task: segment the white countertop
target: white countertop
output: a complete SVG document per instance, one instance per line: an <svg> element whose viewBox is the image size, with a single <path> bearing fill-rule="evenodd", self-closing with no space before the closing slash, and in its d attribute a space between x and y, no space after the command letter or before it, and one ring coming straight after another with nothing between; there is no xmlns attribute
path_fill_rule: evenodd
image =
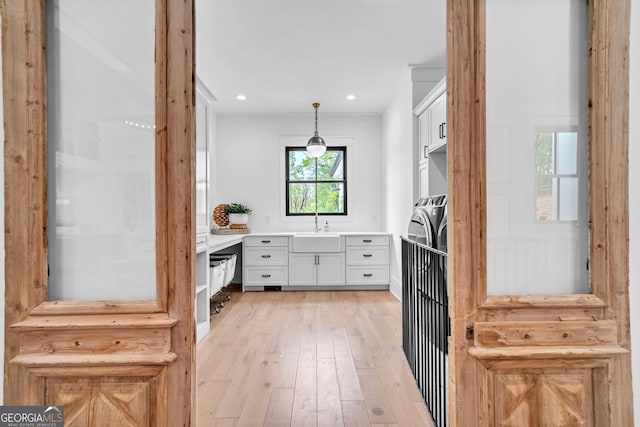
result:
<svg viewBox="0 0 640 427"><path fill-rule="evenodd" d="M208 234L208 249L212 252L227 248L243 241L244 238L248 236L254 236L258 237L265 236L292 236L298 233L310 233L307 231L302 231L296 232L293 231L289 232L254 232L246 234L232 234L228 235L218 234ZM336 231L330 233L348 236L371 235L390 235L393 233L385 232L378 232L358 231L352 232ZM318 234L324 234L321 230Z"/></svg>
<svg viewBox="0 0 640 427"><path fill-rule="evenodd" d="M298 233L314 233L307 231L287 231L283 232L275 231L273 232L262 232L243 234L209 234L207 240L209 251L214 252L221 250L242 242L245 237L252 236L260 237L261 236L292 236ZM382 231L332 231L331 234L338 234L342 236L389 236L393 233L389 233ZM318 234L323 234L323 231L319 231Z"/></svg>

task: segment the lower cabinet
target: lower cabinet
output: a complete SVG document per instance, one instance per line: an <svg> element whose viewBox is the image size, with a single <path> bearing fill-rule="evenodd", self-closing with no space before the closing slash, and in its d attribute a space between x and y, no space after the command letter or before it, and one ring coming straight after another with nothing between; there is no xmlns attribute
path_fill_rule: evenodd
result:
<svg viewBox="0 0 640 427"><path fill-rule="evenodd" d="M334 288L340 286L353 289L383 289L389 285L389 276L390 241L389 235L379 234L350 234L343 236L342 252L293 252L288 236L272 235L246 236L243 241L243 290L251 290L258 291L276 288L284 290L288 288Z"/></svg>
<svg viewBox="0 0 640 427"><path fill-rule="evenodd" d="M244 238L243 251L243 290L263 290L267 287L279 286L283 287L288 285L287 269L288 259L288 237L284 236L248 236Z"/></svg>
<svg viewBox="0 0 640 427"><path fill-rule="evenodd" d="M336 286L345 285L345 253L289 253L289 286Z"/></svg>
<svg viewBox="0 0 640 427"><path fill-rule="evenodd" d="M389 265L390 254L389 241L389 237L385 235L361 235L347 237L346 242L346 277L347 285L359 286L362 285L389 285L390 278Z"/></svg>
<svg viewBox="0 0 640 427"><path fill-rule="evenodd" d="M196 242L198 245L196 248L196 280L195 299L194 303L195 307L194 312L196 324L196 342L200 341L209 331L210 326L209 293L209 255L206 244L206 234L203 241L198 235Z"/></svg>

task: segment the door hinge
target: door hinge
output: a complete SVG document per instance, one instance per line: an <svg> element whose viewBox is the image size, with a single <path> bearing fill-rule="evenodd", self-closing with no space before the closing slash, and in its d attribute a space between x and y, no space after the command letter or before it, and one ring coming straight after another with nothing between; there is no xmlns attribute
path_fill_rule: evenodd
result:
<svg viewBox="0 0 640 427"><path fill-rule="evenodd" d="M468 339L470 340L474 338L474 330L473 326L467 326L466 329L466 339Z"/></svg>

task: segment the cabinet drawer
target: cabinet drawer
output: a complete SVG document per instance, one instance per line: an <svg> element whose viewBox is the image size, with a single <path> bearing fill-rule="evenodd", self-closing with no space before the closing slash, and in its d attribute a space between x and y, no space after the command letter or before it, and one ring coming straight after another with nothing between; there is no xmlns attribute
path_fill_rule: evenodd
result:
<svg viewBox="0 0 640 427"><path fill-rule="evenodd" d="M375 285L389 285L389 266L347 266L347 285L364 285L368 284Z"/></svg>
<svg viewBox="0 0 640 427"><path fill-rule="evenodd" d="M346 246L359 246L382 245L389 245L389 236L385 235L363 235L359 236L346 236Z"/></svg>
<svg viewBox="0 0 640 427"><path fill-rule="evenodd" d="M248 265L259 265L282 266L286 266L288 262L288 249L285 247L247 247L245 250L245 257L244 262Z"/></svg>
<svg viewBox="0 0 640 427"><path fill-rule="evenodd" d="M252 236L250 237L245 237L243 242L245 246L259 246L263 247L276 246L288 246L288 241L290 239L286 236Z"/></svg>
<svg viewBox="0 0 640 427"><path fill-rule="evenodd" d="M206 250L207 242L207 236L205 235L196 235L196 246L197 248L202 247L204 246Z"/></svg>
<svg viewBox="0 0 640 427"><path fill-rule="evenodd" d="M348 247L346 254L347 265L389 265L389 250L388 246L372 246L370 247Z"/></svg>
<svg viewBox="0 0 640 427"><path fill-rule="evenodd" d="M262 285L269 285L273 284L282 285L287 285L287 267L247 267L245 270L245 284L249 286Z"/></svg>

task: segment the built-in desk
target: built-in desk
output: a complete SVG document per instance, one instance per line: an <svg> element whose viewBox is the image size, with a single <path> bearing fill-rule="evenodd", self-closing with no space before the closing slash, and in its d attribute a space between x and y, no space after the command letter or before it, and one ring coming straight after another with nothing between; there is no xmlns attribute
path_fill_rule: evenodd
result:
<svg viewBox="0 0 640 427"><path fill-rule="evenodd" d="M210 299L212 296L210 290L210 255L215 252L228 248L242 242L245 235L241 234L235 234L233 235L198 235L196 238L196 278L195 301L196 335L197 342L201 339L208 333L210 326Z"/></svg>
<svg viewBox="0 0 640 427"><path fill-rule="evenodd" d="M212 234L208 236L208 251L211 253L219 251L227 248L242 242L246 234L222 235Z"/></svg>

